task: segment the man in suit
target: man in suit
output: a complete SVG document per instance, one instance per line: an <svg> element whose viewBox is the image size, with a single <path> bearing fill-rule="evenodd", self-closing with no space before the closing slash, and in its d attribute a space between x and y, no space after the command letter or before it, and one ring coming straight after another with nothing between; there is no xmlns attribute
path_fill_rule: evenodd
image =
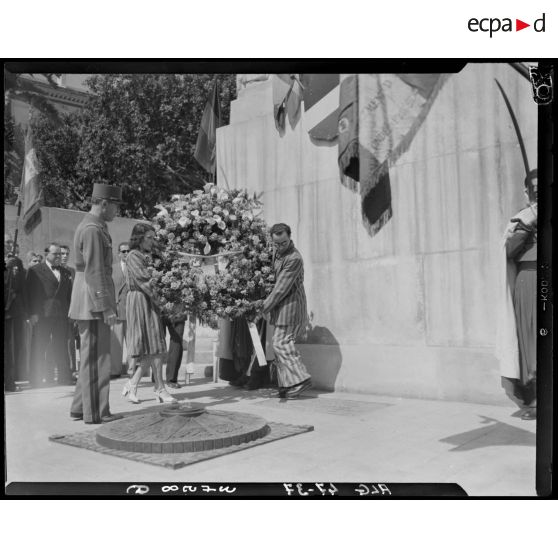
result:
<svg viewBox="0 0 558 558"><path fill-rule="evenodd" d="M31 383L35 388L54 383L54 375L53 364L58 370L58 384L68 385L72 382L66 338L68 310L71 296L71 275L61 264L61 252L60 245L53 241L45 248L45 261L29 268L26 280L26 288L29 307L30 320L34 327L31 346L31 366L30 375Z"/></svg>
<svg viewBox="0 0 558 558"><path fill-rule="evenodd" d="M72 267L68 265L70 250L69 246L65 245L61 245L60 247L61 251L61 265L63 266L70 272L72 280L72 283L75 277L75 268Z"/></svg>
<svg viewBox="0 0 558 558"><path fill-rule="evenodd" d="M274 247L273 268L275 275L275 284L273 290L263 302L262 313L270 315L270 323L275 326L272 341L276 359L280 397L288 399L296 398L312 385L310 377L295 345L296 338L303 330L307 322L307 312L306 297L304 287L304 273L302 257L291 239L291 228L284 223L274 224L270 231Z"/></svg>
<svg viewBox="0 0 558 558"><path fill-rule="evenodd" d="M68 318L67 344L72 374L74 376L77 371L76 349L79 345L79 333L75 321ZM70 250L69 246L65 245L61 245L61 265L68 270L71 276L72 286L75 278L75 268L68 265Z"/></svg>
<svg viewBox="0 0 558 558"><path fill-rule="evenodd" d="M118 248L118 256L119 260L113 267L113 277L115 288L117 311L117 320L111 329L111 378L118 378L128 367L123 364L123 348L126 335L126 302L128 290L126 278L126 261L129 251L129 242L121 242ZM133 362L131 362L132 369L130 373L133 373Z"/></svg>
<svg viewBox="0 0 558 558"><path fill-rule="evenodd" d="M89 424L101 424L122 418L122 415L111 415L109 407L109 391L111 366L110 355L110 327L116 323L117 313L114 286L112 278L112 241L106 224L113 220L122 201L122 191L120 187L97 183L93 187L91 210L77 227L74 238L76 272L69 313L69 317L77 321L80 334L80 369L70 413L71 417Z"/></svg>
<svg viewBox="0 0 558 558"><path fill-rule="evenodd" d="M16 257L5 257L4 270L4 385L5 391L16 391L15 381L27 380L26 358L25 351L25 329L26 311L25 288L25 272L21 260Z"/></svg>

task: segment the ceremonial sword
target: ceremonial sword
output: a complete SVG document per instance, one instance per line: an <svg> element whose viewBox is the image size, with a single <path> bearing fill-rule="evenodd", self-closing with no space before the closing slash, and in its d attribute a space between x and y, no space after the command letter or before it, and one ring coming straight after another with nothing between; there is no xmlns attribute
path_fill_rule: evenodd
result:
<svg viewBox="0 0 558 558"><path fill-rule="evenodd" d="M520 129L515 114L508 98L503 88L497 79L495 79L497 85L503 97L511 118L519 143L524 164L526 173L526 175L529 175L530 171L528 160L524 143Z"/></svg>

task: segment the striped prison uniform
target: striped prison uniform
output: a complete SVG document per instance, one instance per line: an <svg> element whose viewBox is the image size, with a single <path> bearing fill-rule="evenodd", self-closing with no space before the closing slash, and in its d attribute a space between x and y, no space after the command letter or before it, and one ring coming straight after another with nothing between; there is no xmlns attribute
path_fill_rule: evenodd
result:
<svg viewBox="0 0 558 558"><path fill-rule="evenodd" d="M275 253L273 260L273 267L275 275L275 284L273 290L265 300L263 305L262 312L270 314L270 323L275 326L272 342L276 357L278 376L278 383L280 387L287 388L298 384L310 377L295 345L296 338L303 330L307 322L307 310L306 297L304 289L304 277L303 260L301 255L291 242L288 249L282 255Z"/></svg>

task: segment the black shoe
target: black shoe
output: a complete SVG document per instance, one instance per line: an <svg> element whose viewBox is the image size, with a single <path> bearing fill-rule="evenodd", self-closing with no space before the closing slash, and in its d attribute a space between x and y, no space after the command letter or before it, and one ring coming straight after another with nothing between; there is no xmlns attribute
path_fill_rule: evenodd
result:
<svg viewBox="0 0 558 558"><path fill-rule="evenodd" d="M536 409L537 408L533 407L527 409L522 412L520 416L522 420L536 420Z"/></svg>
<svg viewBox="0 0 558 558"><path fill-rule="evenodd" d="M312 385L311 380L307 379L299 384L287 389L285 395L285 399L295 399L299 397L305 390L309 389Z"/></svg>
<svg viewBox="0 0 558 558"><path fill-rule="evenodd" d="M182 387L178 382L174 381L167 381L167 386L173 389L179 389Z"/></svg>
<svg viewBox="0 0 558 558"><path fill-rule="evenodd" d="M115 414L112 414L108 415L102 416L100 421L93 421L89 422L87 421L83 421L87 424L102 424L107 423L124 418L123 415Z"/></svg>
<svg viewBox="0 0 558 558"><path fill-rule="evenodd" d="M278 393L277 394L279 398L284 399L289 388L286 388L282 387L278 389Z"/></svg>
<svg viewBox="0 0 558 558"><path fill-rule="evenodd" d="M229 382L229 384L235 387L241 387L245 385L249 380L248 376L243 375L238 378Z"/></svg>
<svg viewBox="0 0 558 558"><path fill-rule="evenodd" d="M73 420L83 420L83 415L82 413L78 413L72 412L71 411L70 416Z"/></svg>

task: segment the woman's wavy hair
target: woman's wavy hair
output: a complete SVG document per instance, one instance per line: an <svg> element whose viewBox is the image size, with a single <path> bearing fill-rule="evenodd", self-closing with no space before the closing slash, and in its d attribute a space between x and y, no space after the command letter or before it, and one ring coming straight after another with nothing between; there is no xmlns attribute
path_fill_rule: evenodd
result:
<svg viewBox="0 0 558 558"><path fill-rule="evenodd" d="M145 236L149 232L155 232L155 230L150 224L142 223L138 223L133 227L130 238L129 245L130 250L140 250L141 244Z"/></svg>

